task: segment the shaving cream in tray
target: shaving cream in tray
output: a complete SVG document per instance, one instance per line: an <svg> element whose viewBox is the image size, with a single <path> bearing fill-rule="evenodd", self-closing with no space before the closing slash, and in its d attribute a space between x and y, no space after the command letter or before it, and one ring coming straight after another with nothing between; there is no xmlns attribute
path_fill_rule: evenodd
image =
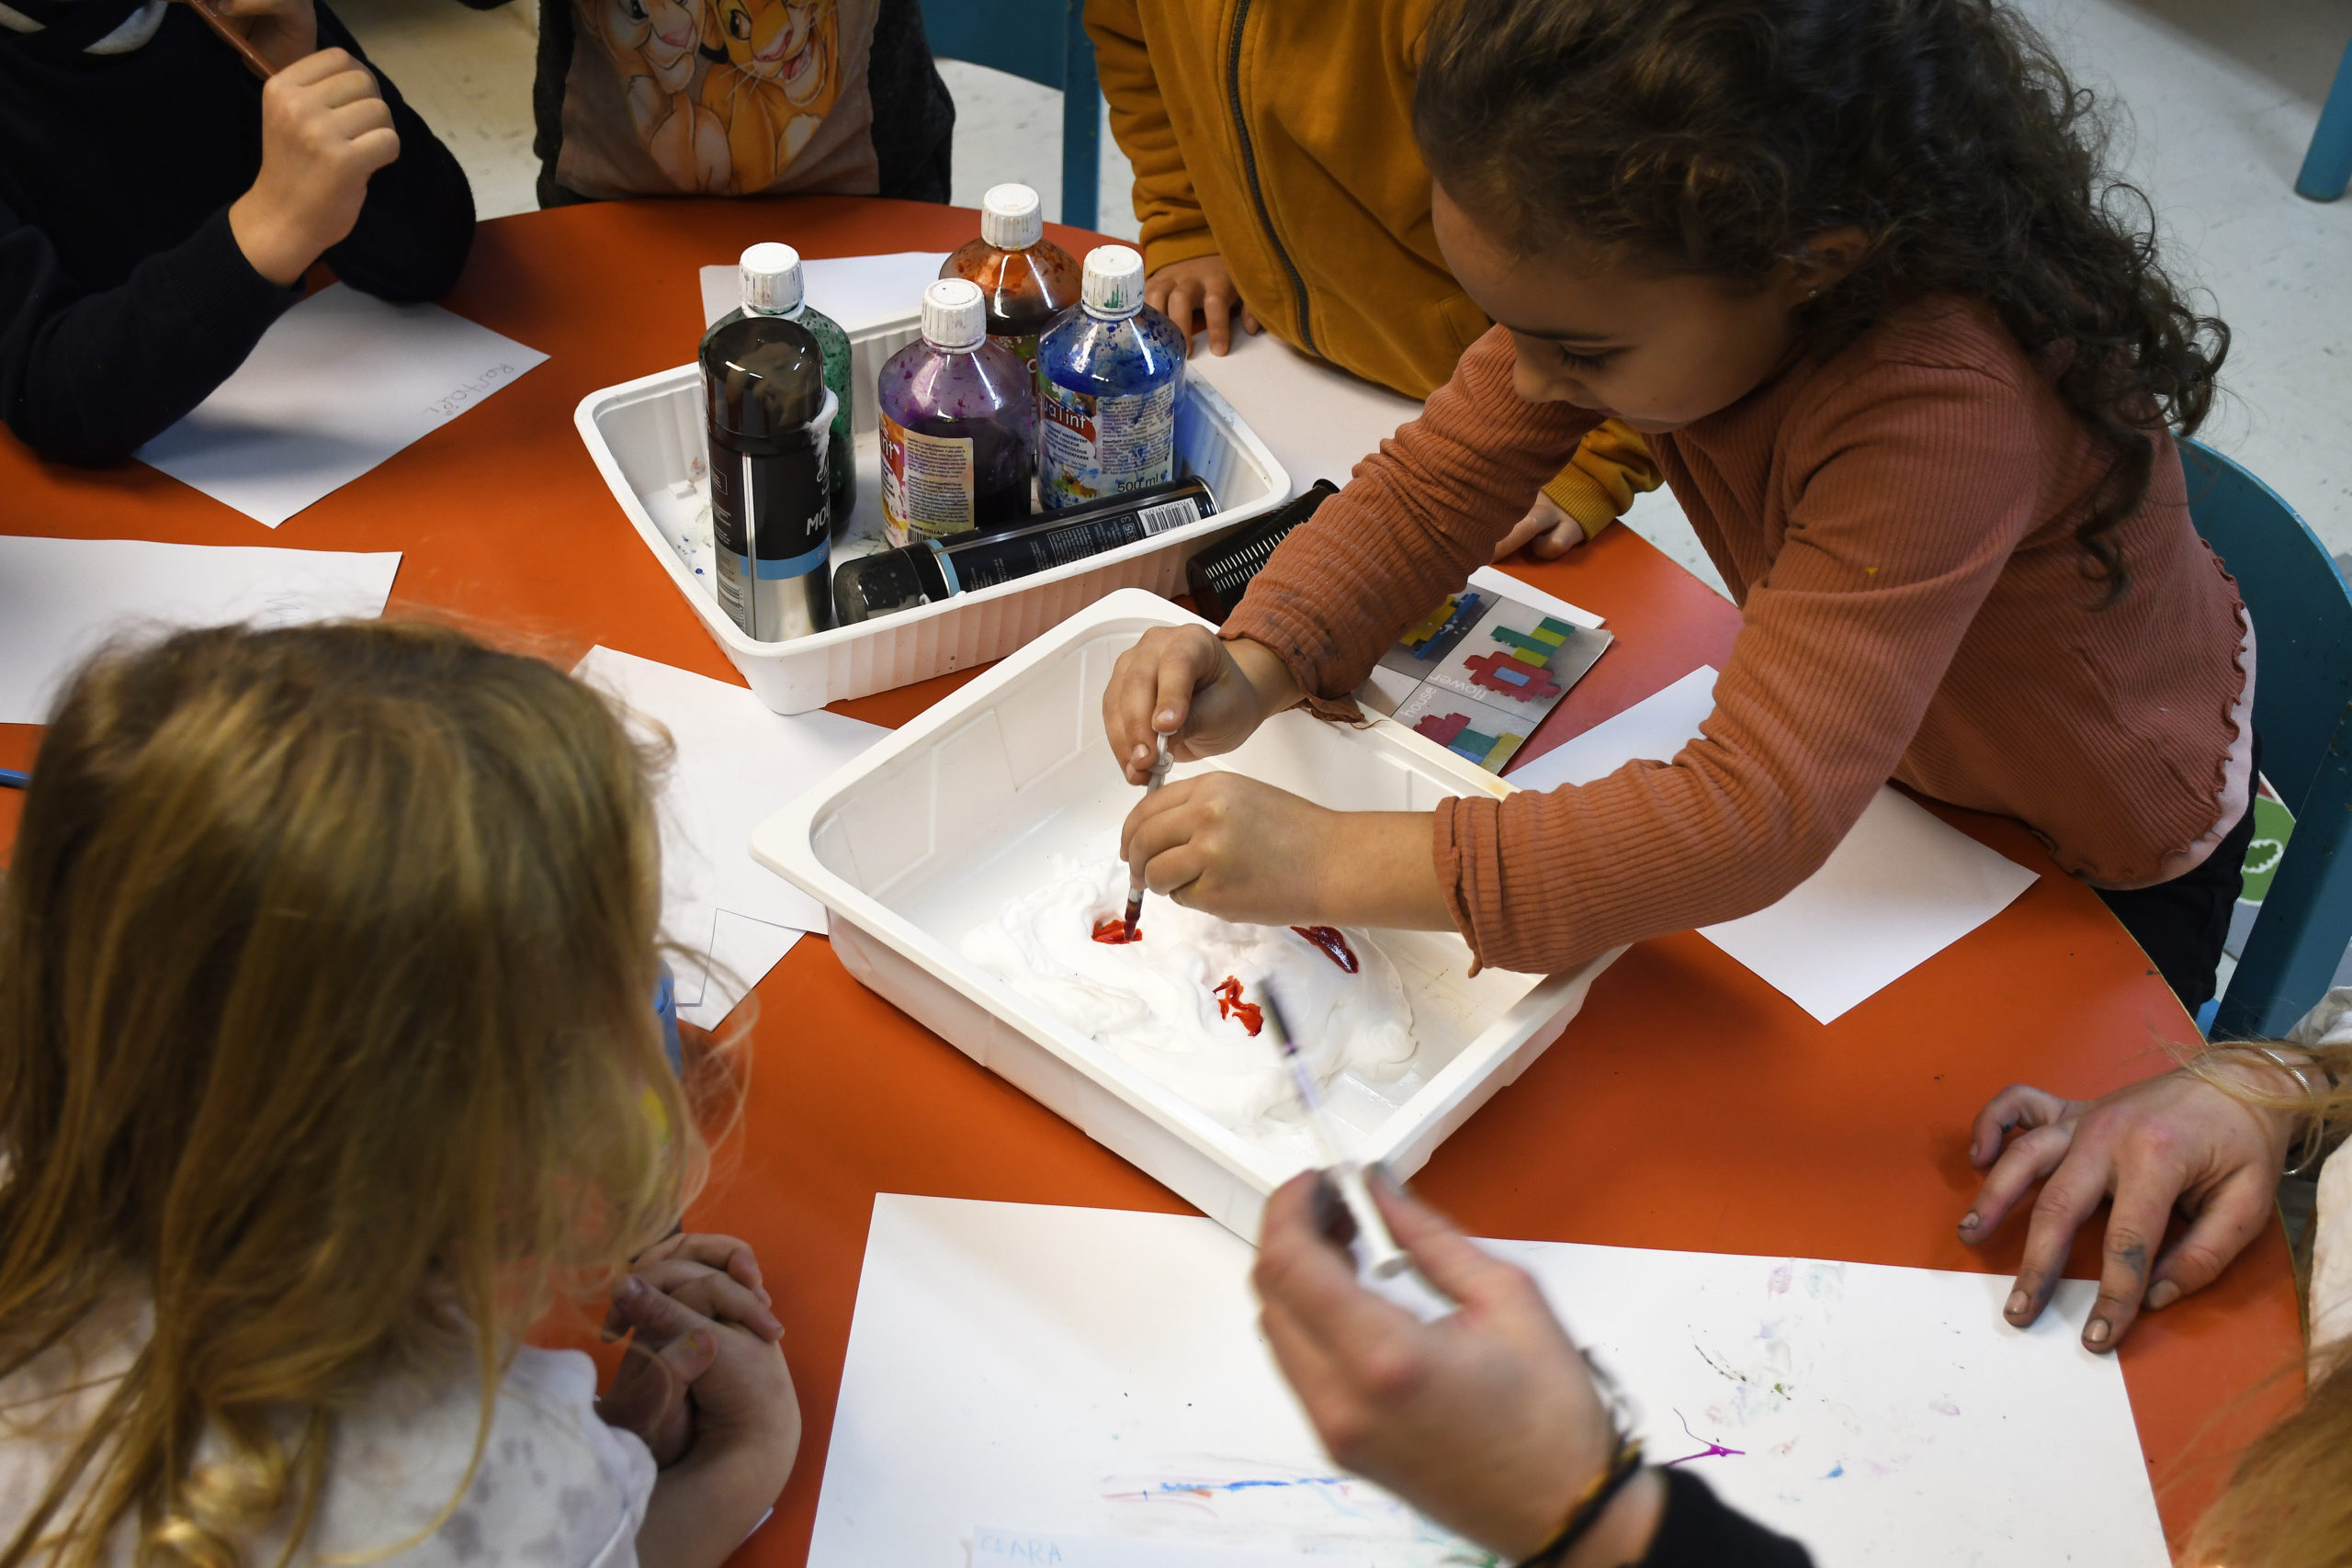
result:
<svg viewBox="0 0 2352 1568"><path fill-rule="evenodd" d="M996 918L973 929L959 944L962 955L1217 1121L1250 1136L1297 1122L1295 1092L1255 1006L1256 986L1269 979L1280 992L1284 1014L1317 1078L1327 1085L1345 1072L1383 1083L1406 1073L1415 1054L1411 1009L1396 965L1367 934L1355 929L1270 927L1230 922L1157 897L1148 899L1137 942L1125 943L1120 919L1128 886L1127 866L1114 858L1082 863L1057 854L1042 887L1009 901Z"/></svg>

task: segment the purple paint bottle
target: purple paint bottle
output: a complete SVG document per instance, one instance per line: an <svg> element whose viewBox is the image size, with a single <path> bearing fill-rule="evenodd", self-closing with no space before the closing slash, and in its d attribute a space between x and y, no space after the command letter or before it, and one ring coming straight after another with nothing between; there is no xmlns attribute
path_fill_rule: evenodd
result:
<svg viewBox="0 0 2352 1568"><path fill-rule="evenodd" d="M878 377L883 495L888 539L895 545L1016 525L1030 517L1035 464L1036 410L1031 372L1017 355L989 340L981 290L966 278L934 281L922 295L922 339L890 357Z"/></svg>
<svg viewBox="0 0 2352 1568"><path fill-rule="evenodd" d="M1039 343L1040 497L1047 508L1060 508L1167 481L1176 475L1175 426L1188 345L1184 333L1164 314L1144 304L1144 272L1141 255L1125 245L1109 245L1091 251L1084 261L1080 309L1065 313Z"/></svg>

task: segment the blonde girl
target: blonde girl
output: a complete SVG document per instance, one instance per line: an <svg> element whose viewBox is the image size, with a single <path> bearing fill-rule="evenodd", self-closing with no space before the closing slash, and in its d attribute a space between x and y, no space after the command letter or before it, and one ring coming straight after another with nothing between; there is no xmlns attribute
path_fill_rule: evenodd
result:
<svg viewBox="0 0 2352 1568"><path fill-rule="evenodd" d="M707 1163L693 1106L666 1063L653 1011L659 873L648 762L598 697L552 668L440 629L371 623L276 630L204 629L99 658L65 692L45 737L0 904L0 1568L156 1562L254 1568L288 1562L714 1565L752 1529L785 1481L797 1439L797 1412L756 1266L739 1242L669 1235ZM554 1302L618 1280L613 1321L636 1339L601 1411L586 1356L522 1348L521 1333Z"/></svg>

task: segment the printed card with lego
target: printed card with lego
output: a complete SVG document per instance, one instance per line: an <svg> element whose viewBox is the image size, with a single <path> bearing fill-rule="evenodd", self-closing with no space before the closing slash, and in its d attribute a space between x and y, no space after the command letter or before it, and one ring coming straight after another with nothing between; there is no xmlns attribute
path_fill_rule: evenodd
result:
<svg viewBox="0 0 2352 1568"><path fill-rule="evenodd" d="M1379 668L1419 681L1429 679L1445 661L1448 655L1468 637L1478 620L1501 601L1492 592L1468 588L1448 597L1408 630L1379 661Z"/></svg>
<svg viewBox="0 0 2352 1568"><path fill-rule="evenodd" d="M1425 682L1392 715L1396 720L1486 770L1500 774L1534 727L1526 715L1488 702L1462 696L1432 682Z"/></svg>
<svg viewBox="0 0 2352 1568"><path fill-rule="evenodd" d="M1430 681L1457 694L1493 704L1522 716L1528 733L1599 658L1614 637L1609 631L1581 627L1507 598L1495 603L1430 671Z"/></svg>

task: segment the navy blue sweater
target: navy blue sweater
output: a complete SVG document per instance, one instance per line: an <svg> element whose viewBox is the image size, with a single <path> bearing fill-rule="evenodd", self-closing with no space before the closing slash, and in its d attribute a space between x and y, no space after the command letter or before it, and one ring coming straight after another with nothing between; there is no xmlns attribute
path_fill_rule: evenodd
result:
<svg viewBox="0 0 2352 1568"><path fill-rule="evenodd" d="M172 5L151 41L130 52L96 56L84 50L139 10L138 0L8 0L47 29L28 35L0 30L0 419L41 457L92 467L119 461L191 410L239 367L265 330L301 295L259 276L234 243L226 209L254 182L261 162L261 84L187 6ZM431 300L453 287L469 247L474 221L470 190L455 159L378 73L401 147L397 160L374 174L356 229L323 258L347 284L392 301ZM319 46L361 51L322 4L317 7Z"/></svg>

